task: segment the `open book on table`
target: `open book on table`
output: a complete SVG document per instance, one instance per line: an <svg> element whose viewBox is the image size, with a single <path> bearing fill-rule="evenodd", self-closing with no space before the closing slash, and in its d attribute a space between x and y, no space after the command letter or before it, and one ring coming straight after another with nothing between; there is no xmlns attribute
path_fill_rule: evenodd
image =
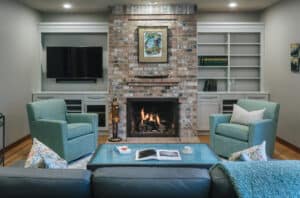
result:
<svg viewBox="0 0 300 198"><path fill-rule="evenodd" d="M177 150L164 150L148 149L145 149L141 150L137 150L136 153L136 160L154 160L181 160L180 152Z"/></svg>

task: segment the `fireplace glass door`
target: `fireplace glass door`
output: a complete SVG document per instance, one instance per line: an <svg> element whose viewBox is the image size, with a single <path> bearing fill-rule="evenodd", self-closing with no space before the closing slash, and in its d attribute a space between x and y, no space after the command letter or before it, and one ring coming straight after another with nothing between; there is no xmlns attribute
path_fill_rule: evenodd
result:
<svg viewBox="0 0 300 198"><path fill-rule="evenodd" d="M131 98L127 100L127 136L130 137L178 137L178 125L179 121L178 110L178 98Z"/></svg>

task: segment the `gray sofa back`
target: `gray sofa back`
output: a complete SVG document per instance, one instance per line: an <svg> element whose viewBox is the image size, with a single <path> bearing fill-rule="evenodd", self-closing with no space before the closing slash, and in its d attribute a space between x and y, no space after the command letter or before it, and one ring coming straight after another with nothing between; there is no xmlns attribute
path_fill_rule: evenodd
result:
<svg viewBox="0 0 300 198"><path fill-rule="evenodd" d="M113 167L111 168L98 168L93 174L92 190L95 198L162 198L181 198L185 197L192 198L208 198L210 189L210 177L207 169L189 168L149 167Z"/></svg>
<svg viewBox="0 0 300 198"><path fill-rule="evenodd" d="M86 170L56 169L35 169L13 168L0 168L0 196L6 198L28 197L33 198L51 198L55 197L76 198L142 198L180 198L184 197L193 198L208 198L210 193L210 187L211 183L209 174L207 169L191 168L152 167L112 167L110 168L100 168L92 173Z"/></svg>
<svg viewBox="0 0 300 198"><path fill-rule="evenodd" d="M73 170L35 169L13 168L0 168L0 196L4 198L18 198L22 197L39 198L52 198L56 197L75 198L91 198L91 193L90 189L91 185L91 172L84 170Z"/></svg>
<svg viewBox="0 0 300 198"><path fill-rule="evenodd" d="M211 198L219 198L223 197L230 198L238 198L238 197L228 177L224 172L223 170L218 167L214 167L210 170L211 182Z"/></svg>

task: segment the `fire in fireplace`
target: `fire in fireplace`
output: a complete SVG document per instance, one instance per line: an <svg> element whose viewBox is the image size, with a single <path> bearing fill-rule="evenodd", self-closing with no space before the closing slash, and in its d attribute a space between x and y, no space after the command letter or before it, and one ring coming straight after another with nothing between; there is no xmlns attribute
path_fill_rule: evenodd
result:
<svg viewBox="0 0 300 198"><path fill-rule="evenodd" d="M178 98L127 98L127 136L130 137L178 137L178 124L179 120L178 115Z"/></svg>
<svg viewBox="0 0 300 198"><path fill-rule="evenodd" d="M139 130L142 131L151 131L155 132L160 131L164 131L165 129L165 127L162 123L161 125L159 114L157 113L145 113L144 108L141 109L141 113L140 120L141 118L139 125Z"/></svg>

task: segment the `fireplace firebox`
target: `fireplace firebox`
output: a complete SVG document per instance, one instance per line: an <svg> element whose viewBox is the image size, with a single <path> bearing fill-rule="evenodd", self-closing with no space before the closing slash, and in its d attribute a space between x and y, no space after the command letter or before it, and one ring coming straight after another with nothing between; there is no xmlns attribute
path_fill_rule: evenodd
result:
<svg viewBox="0 0 300 198"><path fill-rule="evenodd" d="M178 98L127 98L127 137L178 137L179 123L179 117Z"/></svg>

